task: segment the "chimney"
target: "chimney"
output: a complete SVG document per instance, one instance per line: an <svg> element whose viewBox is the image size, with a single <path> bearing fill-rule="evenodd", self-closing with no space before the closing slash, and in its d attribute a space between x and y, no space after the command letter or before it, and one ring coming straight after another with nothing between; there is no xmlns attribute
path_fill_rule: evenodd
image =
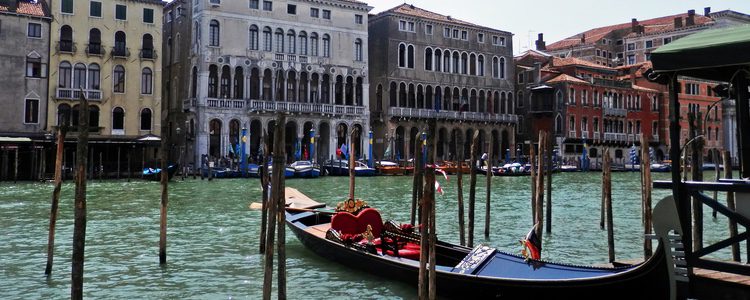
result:
<svg viewBox="0 0 750 300"><path fill-rule="evenodd" d="M535 84L540 84L541 80L541 62L534 62L534 76L535 78L533 79Z"/></svg>
<svg viewBox="0 0 750 300"><path fill-rule="evenodd" d="M585 44L585 41L586 37L585 33L582 33L581 36L581 40L580 38L581 44Z"/></svg>
<svg viewBox="0 0 750 300"><path fill-rule="evenodd" d="M704 10L704 16L708 16L711 12L711 7L705 7Z"/></svg>
<svg viewBox="0 0 750 300"><path fill-rule="evenodd" d="M681 28L683 25L682 19L681 17L678 17L674 18L674 27L677 28Z"/></svg>
<svg viewBox="0 0 750 300"><path fill-rule="evenodd" d="M695 10L691 10L693 9L689 10L688 11L688 15L685 24L685 26L691 26L695 25Z"/></svg>
<svg viewBox="0 0 750 300"><path fill-rule="evenodd" d="M546 44L543 37L543 33L540 33L539 32L537 41L535 42L536 48L537 50L544 51L546 50Z"/></svg>
<svg viewBox="0 0 750 300"><path fill-rule="evenodd" d="M636 18L632 18L631 21L631 31L636 32L637 32L638 27L639 23L637 19Z"/></svg>

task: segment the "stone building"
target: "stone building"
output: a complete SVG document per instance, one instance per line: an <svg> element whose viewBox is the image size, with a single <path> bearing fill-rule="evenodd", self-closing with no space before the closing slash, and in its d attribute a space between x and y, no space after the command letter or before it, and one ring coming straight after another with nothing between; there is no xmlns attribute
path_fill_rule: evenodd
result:
<svg viewBox="0 0 750 300"><path fill-rule="evenodd" d="M514 158L515 131L518 118L515 114L512 76L514 68L511 33L477 25L416 7L412 5L403 4L375 15L369 20L370 40L370 71L370 98L375 99L370 108L374 139L375 157L383 157L387 148L391 148L389 159L407 159L413 157L417 135L427 124L428 120L437 120L437 160L455 159L458 151L465 151L464 157L469 158L470 141L474 132L479 130L482 152L488 152L492 137L494 158L505 157L508 151Z"/></svg>
<svg viewBox="0 0 750 300"><path fill-rule="evenodd" d="M43 154L36 146L46 142L45 132L47 110L48 80L50 15L47 5L43 2L34 2L15 0L2 0L0 4L0 71L0 105L3 109L0 113L0 180L15 176L15 162L20 161L18 178L29 178L38 175Z"/></svg>
<svg viewBox="0 0 750 300"><path fill-rule="evenodd" d="M114 171L122 172L126 170L124 163L130 160L135 170L146 164L152 165L157 145L150 144L149 140L159 140L161 119L161 31L163 2L159 0L122 0L102 1L60 0L49 3L53 19L50 31L50 67L49 86L50 92L47 121L50 130L63 124L78 125L78 103L81 92L89 99L91 148L89 152L91 171L109 174ZM74 151L72 147L66 150L67 162L73 161ZM72 127L69 136L74 139L76 127Z"/></svg>
<svg viewBox="0 0 750 300"><path fill-rule="evenodd" d="M243 145L241 131L248 130L244 151L252 159L258 157L263 131L271 134L276 127L285 129L288 160L311 158L320 161L331 157L342 144L353 144L359 157L367 154L362 151L369 127L369 95L367 19L370 7L364 2L344 0L302 1L284 0L213 1L175 1L166 6L165 38L172 36L173 52L180 54L165 62L165 70L172 68L169 99L171 120L176 128L186 128L174 140L187 144L185 156L197 164L205 153L212 158L236 158ZM358 141L350 142L347 138L353 128L358 128L362 134ZM274 124L278 112L288 113L287 124ZM308 151L311 141L315 146L312 154Z"/></svg>

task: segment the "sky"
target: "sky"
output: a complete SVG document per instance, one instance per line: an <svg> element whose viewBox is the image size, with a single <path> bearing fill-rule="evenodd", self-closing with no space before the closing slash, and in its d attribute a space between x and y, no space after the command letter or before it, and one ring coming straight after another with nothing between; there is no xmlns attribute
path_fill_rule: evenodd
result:
<svg viewBox="0 0 750 300"><path fill-rule="evenodd" d="M713 12L729 9L750 15L750 1L744 0L604 0L487 0L411 0L407 2L421 8L483 26L513 33L514 53L517 54L533 47L538 34L543 32L545 41L549 44L593 28L622 23L629 23L633 17L641 20L682 13L694 8L696 14L703 14L705 7L710 7ZM371 13L375 14L404 3L403 0L361 0L373 7Z"/></svg>

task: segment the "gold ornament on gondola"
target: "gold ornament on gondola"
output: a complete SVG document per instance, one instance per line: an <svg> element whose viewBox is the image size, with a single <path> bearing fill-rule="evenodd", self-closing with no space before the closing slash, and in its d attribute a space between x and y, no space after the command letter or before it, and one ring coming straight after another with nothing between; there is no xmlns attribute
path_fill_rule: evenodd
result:
<svg viewBox="0 0 750 300"><path fill-rule="evenodd" d="M360 199L348 199L338 203L335 210L337 212L348 212L356 215L361 210L368 207L367 202Z"/></svg>

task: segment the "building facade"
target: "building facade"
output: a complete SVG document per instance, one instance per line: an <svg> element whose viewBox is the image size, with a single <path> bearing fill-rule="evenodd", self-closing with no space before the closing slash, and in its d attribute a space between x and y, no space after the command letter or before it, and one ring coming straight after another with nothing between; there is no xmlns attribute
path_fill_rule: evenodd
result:
<svg viewBox="0 0 750 300"><path fill-rule="evenodd" d="M175 139L187 142L185 157L197 164L205 154L215 160L237 157L243 150L252 159L257 158L262 146L261 136L266 131L270 136L275 129L285 129L288 160L311 159L322 161L331 157L342 144L353 144L359 157L365 156L363 149L369 129L369 94L367 20L370 7L362 2L341 0L319 1L250 1L175 1L165 8L166 21L164 31L171 30L174 45L181 49L172 51L181 55L166 63L177 73L185 74L183 78L173 77L170 113L175 112L175 126L187 128ZM274 124L279 112L288 113L287 124ZM352 142L347 139L354 127L360 131L360 138ZM240 135L247 130L247 140Z"/></svg>
<svg viewBox="0 0 750 300"><path fill-rule="evenodd" d="M659 47L687 35L711 28L731 26L750 23L750 15L728 10L711 13L710 7L705 7L703 15L696 14L694 9L686 13L645 20L632 19L630 23L625 23L595 28L549 45L536 48L558 57L576 57L602 66L618 68L620 77L630 77L631 72L636 74L637 85L661 91L664 99L668 97L666 86L646 83L642 73L650 67L650 53ZM699 114L707 121L705 125L706 129L703 133L705 138L704 151L711 161L709 152L722 150L726 148L735 156L736 150L729 146L735 145L733 135L724 133L723 126L734 127L721 119L727 103L712 105L721 99L711 89L721 83L681 77L679 80L682 88L679 94L681 115L686 116L689 112ZM667 101L662 101L660 110L664 112L659 121L659 128L662 137L659 141L669 147L670 142L667 136L668 113ZM684 116L681 120L681 141L688 137L688 118ZM715 107L710 111L706 111L710 107ZM709 140L709 126L711 131Z"/></svg>
<svg viewBox="0 0 750 300"><path fill-rule="evenodd" d="M513 158L517 118L513 104L514 95L512 47L512 33L477 25L432 12L407 4L403 4L373 16L369 21L370 39L370 61L374 62L370 68L371 85L370 96L375 102L370 107L374 139L375 157L382 158L390 148L388 159L408 159L413 157L418 134L426 127L429 120L436 120L437 147L436 160L455 160L459 151L464 151L464 157L469 158L470 141L475 131L479 131L482 152L487 152L493 146L494 159L505 157L508 151Z"/></svg>
<svg viewBox="0 0 750 300"><path fill-rule="evenodd" d="M155 147L149 147L145 137L160 135L161 112L161 31L163 2L156 0L124 0L102 1L61 0L51 2L50 9L54 19L50 30L51 50L49 85L50 90L47 123L50 130L62 125L77 125L78 105L81 92L89 101L90 120L90 138L94 144L90 153L92 165L97 172L121 170L120 164L133 154L132 160L141 162L152 161L155 156ZM71 128L74 137L76 128Z"/></svg>
<svg viewBox="0 0 750 300"><path fill-rule="evenodd" d="M37 166L41 163L43 154L35 145L45 142L48 86L49 44L50 17L48 8L44 2L32 2L14 0L0 2L0 68L0 91L0 105L4 108L0 113L0 179L9 179L11 174L15 175L16 169L20 171L19 178L30 178L38 173L30 170L38 170ZM19 168L14 168L14 164L19 161L23 164Z"/></svg>

